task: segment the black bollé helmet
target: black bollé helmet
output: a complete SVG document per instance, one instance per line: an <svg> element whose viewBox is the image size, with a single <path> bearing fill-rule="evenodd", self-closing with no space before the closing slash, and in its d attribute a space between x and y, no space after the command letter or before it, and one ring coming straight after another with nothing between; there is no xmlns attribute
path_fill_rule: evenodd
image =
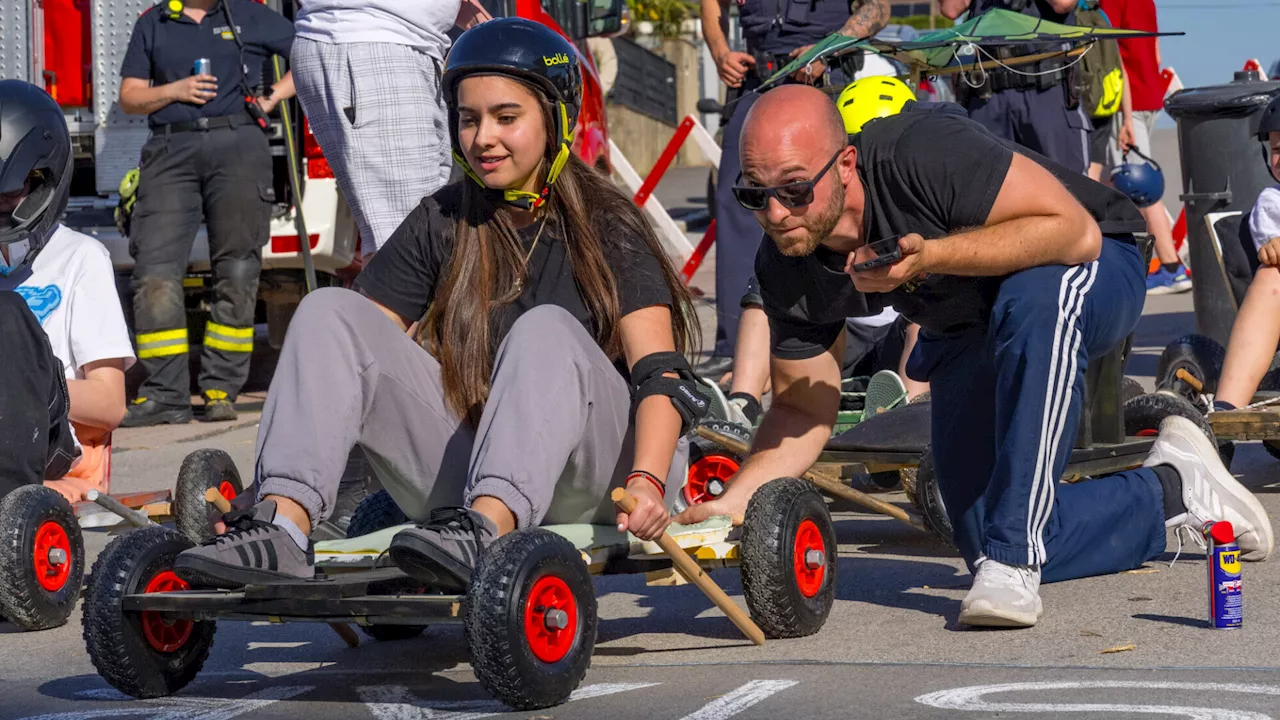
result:
<svg viewBox="0 0 1280 720"><path fill-rule="evenodd" d="M1270 132L1280 132L1280 94L1277 94L1264 109L1259 119L1257 137L1264 143L1263 150L1264 159L1267 163L1268 169L1279 183L1280 177L1272 169L1269 146L1267 145Z"/></svg>
<svg viewBox="0 0 1280 720"><path fill-rule="evenodd" d="M574 131L581 106L582 78L577 50L569 41L547 26L523 18L511 17L491 20L469 29L459 37L448 54L441 86L449 109L449 130L455 159L472 179L483 185L467 163L458 138L457 85L466 76L480 74L508 76L532 85L548 97L558 118L554 156L541 192L537 194L506 190L503 197L508 203L528 209L539 207L545 202L556 179L570 156Z"/></svg>
<svg viewBox="0 0 1280 720"><path fill-rule="evenodd" d="M49 95L35 85L19 80L0 80L0 194L16 193L28 187L27 195L11 213L0 213L0 245L29 240L30 245L23 264L28 266L52 234L68 203L72 169L72 158L70 136L61 108Z"/></svg>

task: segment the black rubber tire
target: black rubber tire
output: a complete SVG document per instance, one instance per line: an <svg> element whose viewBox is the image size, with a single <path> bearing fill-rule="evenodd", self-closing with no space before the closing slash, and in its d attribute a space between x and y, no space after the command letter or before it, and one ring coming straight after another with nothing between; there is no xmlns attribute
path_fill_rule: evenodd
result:
<svg viewBox="0 0 1280 720"><path fill-rule="evenodd" d="M1122 404L1130 400L1135 397L1146 394L1146 390L1139 381L1129 376L1122 377Z"/></svg>
<svg viewBox="0 0 1280 720"><path fill-rule="evenodd" d="M222 483L229 483L237 496L244 492L244 487L234 461L225 451L214 449L199 449L187 455L180 469L174 493L173 511L177 531L197 546L215 537L214 525L221 517L221 513L204 496L207 489L220 487Z"/></svg>
<svg viewBox="0 0 1280 720"><path fill-rule="evenodd" d="M815 634L824 625L834 602L838 571L838 545L830 515L822 497L810 483L797 478L778 478L764 485L753 494L746 511L740 548L742 585L747 606L754 620L768 638L794 638ZM818 589L812 597L806 597L801 591L793 556L799 528L804 520L812 520L821 535L825 554L825 571Z"/></svg>
<svg viewBox="0 0 1280 720"><path fill-rule="evenodd" d="M918 509L925 520L926 525L937 539L949 547L955 548L953 527L945 506L932 457L931 448L926 447L920 458L920 463L916 471L912 500L913 505Z"/></svg>
<svg viewBox="0 0 1280 720"><path fill-rule="evenodd" d="M380 490L361 501L352 514L347 530L347 538L353 538L370 534L381 530L410 522L409 518L398 506L387 490Z"/></svg>
<svg viewBox="0 0 1280 720"><path fill-rule="evenodd" d="M595 647L596 613L595 588L580 552L566 539L546 530L534 528L506 534L491 545L477 564L467 591L467 614L463 627L471 654L471 670L494 698L517 710L532 710L559 705L578 687L591 664L591 654ZM535 657L525 633L524 608L534 583L548 575L561 579L572 595L578 609L571 649L558 661L544 662Z"/></svg>
<svg viewBox="0 0 1280 720"><path fill-rule="evenodd" d="M1178 415L1194 422L1217 447L1220 457L1227 468L1231 467L1236 447L1232 441L1219 441L1213 432L1205 414L1187 399L1170 391L1159 391L1155 393L1141 395L1126 402L1124 408L1125 429L1126 435L1133 436L1152 431L1158 431L1162 420L1170 415Z"/></svg>
<svg viewBox="0 0 1280 720"><path fill-rule="evenodd" d="M27 631L50 629L65 624L79 597L84 578L85 553L81 531L71 506L60 494L41 485L31 485L18 488L0 499L0 615ZM67 576L62 586L55 591L46 590L38 581L34 554L38 531L48 522L56 523L66 535L69 549L67 561L70 565Z"/></svg>
<svg viewBox="0 0 1280 720"><path fill-rule="evenodd" d="M596 597L592 578L577 549L567 539L548 531L535 528L508 533L488 548L476 566L468 592L464 632L470 650L473 673L494 698L517 710L529 711L560 705L579 686L591 662L598 624ZM565 583L577 606L577 619L570 649L558 662L544 662L534 655L524 629L524 609L534 583L546 576L554 576Z"/></svg>
<svg viewBox="0 0 1280 720"><path fill-rule="evenodd" d="M1155 377L1156 390L1171 390L1193 401L1198 394L1175 377L1178 369L1185 369L1204 384L1203 393L1214 394L1221 373L1226 350L1214 340L1203 335L1191 334L1177 339L1168 345L1162 352L1158 362Z"/></svg>
<svg viewBox="0 0 1280 720"><path fill-rule="evenodd" d="M314 542L343 539L349 537L348 532L350 522L355 511L366 498L378 492L382 487L369 464L365 451L359 446L355 446L349 454L347 463L340 480L336 503L329 518L314 525L309 538Z"/></svg>
<svg viewBox="0 0 1280 720"><path fill-rule="evenodd" d="M83 636L90 660L106 682L125 694L139 698L152 698L170 695L182 689L195 678L209 655L216 627L215 621L194 621L189 637L182 646L170 652L162 652L149 645L142 628L142 613L123 610L122 604L125 597L142 591L153 578L172 567L176 556L193 545L185 536L164 527L146 527L133 531L114 540L100 554L90 574L84 599Z"/></svg>

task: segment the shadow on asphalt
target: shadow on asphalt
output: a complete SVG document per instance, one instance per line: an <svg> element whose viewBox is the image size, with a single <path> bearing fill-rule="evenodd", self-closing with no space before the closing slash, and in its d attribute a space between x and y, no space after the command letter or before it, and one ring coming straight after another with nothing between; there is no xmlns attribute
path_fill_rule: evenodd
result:
<svg viewBox="0 0 1280 720"><path fill-rule="evenodd" d="M1184 626L1199 628L1204 629L1207 625L1206 621L1202 618L1194 618L1179 616L1162 615L1158 614L1141 613L1133 615L1133 618L1138 619Z"/></svg>

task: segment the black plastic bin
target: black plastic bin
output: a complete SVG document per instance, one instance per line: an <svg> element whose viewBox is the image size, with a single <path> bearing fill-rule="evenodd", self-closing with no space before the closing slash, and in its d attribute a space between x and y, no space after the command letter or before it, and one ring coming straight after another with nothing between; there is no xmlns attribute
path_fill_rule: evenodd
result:
<svg viewBox="0 0 1280 720"><path fill-rule="evenodd" d="M1280 90L1280 82L1262 82L1256 72L1237 72L1232 83L1178 91L1165 101L1165 110L1176 120L1184 191L1180 198L1184 202L1192 273L1197 332L1226 345L1237 309L1257 265L1256 251L1247 230L1247 216L1260 191L1273 182L1263 159L1263 146L1256 136L1259 114ZM1241 215L1219 219L1215 226L1222 250L1214 246L1206 222L1207 215L1239 211Z"/></svg>

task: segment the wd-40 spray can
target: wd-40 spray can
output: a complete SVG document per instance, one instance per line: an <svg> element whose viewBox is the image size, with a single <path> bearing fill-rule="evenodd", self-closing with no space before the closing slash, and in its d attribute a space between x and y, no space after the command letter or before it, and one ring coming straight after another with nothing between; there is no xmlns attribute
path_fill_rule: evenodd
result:
<svg viewBox="0 0 1280 720"><path fill-rule="evenodd" d="M1243 617L1240 550L1235 540L1234 530L1230 522L1206 523L1203 529L1208 541L1208 551L1209 617L1211 627L1218 629L1241 628Z"/></svg>
<svg viewBox="0 0 1280 720"><path fill-rule="evenodd" d="M200 58L195 61L193 71L193 75L211 75L211 61L207 58Z"/></svg>

